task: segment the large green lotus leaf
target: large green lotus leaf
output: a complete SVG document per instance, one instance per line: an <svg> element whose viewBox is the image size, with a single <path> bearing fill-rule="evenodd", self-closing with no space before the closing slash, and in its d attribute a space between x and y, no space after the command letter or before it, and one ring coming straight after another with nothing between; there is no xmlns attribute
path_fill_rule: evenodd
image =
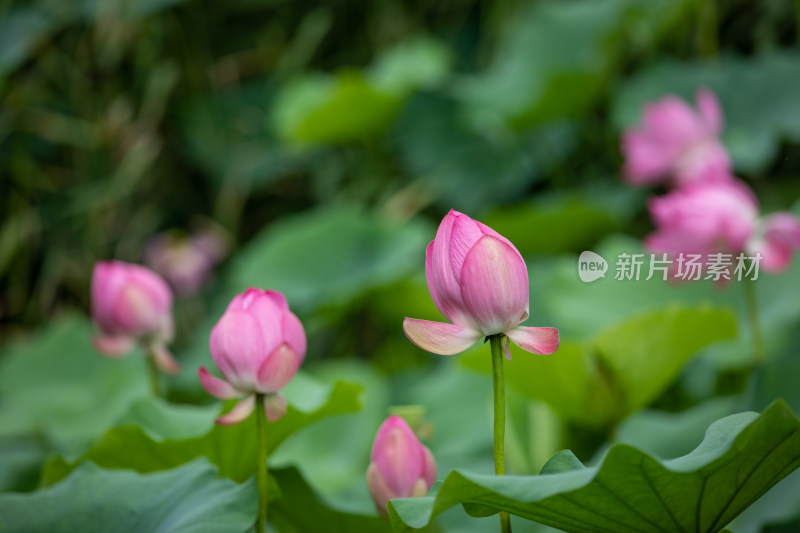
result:
<svg viewBox="0 0 800 533"><path fill-rule="evenodd" d="M0 437L35 436L53 451L70 455L80 454L91 440L99 436L129 409L131 404L141 398L149 395L146 362L138 350L123 359L111 360L97 354L89 342L95 331L88 319L78 316L64 316L55 320L30 338L6 348L0 356Z"/></svg>
<svg viewBox="0 0 800 533"><path fill-rule="evenodd" d="M318 143L344 143L366 139L387 128L403 101L393 94L382 91L373 86L363 74L357 71L346 71L334 76L321 74L310 74L287 85L276 97L273 114L275 125L279 133L285 140L299 144Z"/></svg>
<svg viewBox="0 0 800 533"><path fill-rule="evenodd" d="M51 484L63 478L78 465L90 460L104 468L131 469L141 472L150 472L170 469L202 456L217 466L221 475L242 482L254 474L258 451L255 414L244 422L233 426L219 426L212 424L215 414L202 407L138 406L126 418L130 421L135 421L138 425L126 425L114 428L105 433L88 452L72 464L56 457L47 464L43 474L43 484ZM268 447L275 450L287 437L319 419L360 409L361 386L343 381L329 385L323 384L299 372L283 391L289 403L288 413L281 419L268 425ZM186 411L193 411L191 424L177 419L186 417ZM207 416L205 424L197 419L202 416ZM234 402L227 402L225 410L231 408ZM170 427L173 419L176 427Z"/></svg>
<svg viewBox="0 0 800 533"><path fill-rule="evenodd" d="M618 444L611 447L598 466L586 468L568 451L557 454L538 476L517 476L501 477L475 474L458 470L451 472L435 494L422 498L391 500L390 515L395 532L425 526L434 516L460 503L472 516L486 516L503 511L570 532L580 533L669 532L718 532L774 485L800 466L800 422L783 402L778 400L760 415L750 412L731 415L710 425L704 439L694 451L680 458L664 461L628 445Z"/></svg>
<svg viewBox="0 0 800 533"><path fill-rule="evenodd" d="M616 91L612 115L618 128L627 127L639 121L644 105L670 94L676 94L694 104L695 91L703 86L712 89L719 98L725 117L723 140L731 155L737 169L753 173L765 170L777 154L782 137L800 141L800 109L794 88L800 83L800 54L793 51L765 53L747 58L724 56L712 63L662 61L642 70L626 82Z"/></svg>
<svg viewBox="0 0 800 533"><path fill-rule="evenodd" d="M523 255L580 252L594 245L600 238L620 229L632 214L632 207L641 204L640 191L620 187L604 189L596 188L583 193L555 194L538 197L534 200L501 207L488 214L482 221L510 240Z"/></svg>
<svg viewBox="0 0 800 533"><path fill-rule="evenodd" d="M145 474L122 470L105 470L91 463L84 463L66 479L57 485L26 494L11 493L0 495L0 532L20 532L33 533L106 531L137 533L147 531L153 532L212 533L244 532L251 528L256 517L257 501L256 487L253 481L241 485L218 477L215 468L203 460L197 460L178 468L164 472Z"/></svg>
<svg viewBox="0 0 800 533"><path fill-rule="evenodd" d="M638 411L624 420L615 428L613 442L630 445L655 456L665 459L671 459L688 453L692 450L695 443L701 440L708 426L714 421L738 411L742 408L742 399L736 396L711 398L686 410L676 413L645 409Z"/></svg>
<svg viewBox="0 0 800 533"><path fill-rule="evenodd" d="M736 337L736 317L731 311L708 308L673 307L663 311L644 315L625 322L602 333L594 339L593 346L615 385L623 391L626 412L632 412L645 406L659 394L677 377L685 363L702 348L715 342Z"/></svg>
<svg viewBox="0 0 800 533"><path fill-rule="evenodd" d="M430 37L417 36L406 39L396 46L386 51L379 56L369 72L369 78L375 88L385 93L392 94L403 97L420 88L435 88L442 83L450 71L452 59L447 48L440 42Z"/></svg>
<svg viewBox="0 0 800 533"><path fill-rule="evenodd" d="M229 193L238 189L241 194L266 186L285 177L301 172L313 157L313 153L302 152L285 146L269 128L269 100L275 86L266 77L255 77L229 87L202 94L190 95L180 103L179 123L183 149L188 157L218 183L223 191Z"/></svg>
<svg viewBox="0 0 800 533"><path fill-rule="evenodd" d="M729 311L705 308L673 307L667 309L643 314L611 327L585 343L563 342L557 351L549 356L532 356L512 346L513 361L506 363L505 378L508 384L529 397L544 401L566 419L586 425L600 426L617 421L650 402L674 380L687 360L706 345L735 336L736 319ZM462 365L491 374L490 358L487 353L472 352L461 357Z"/></svg>
<svg viewBox="0 0 800 533"><path fill-rule="evenodd" d="M352 513L334 508L325 501L311 488L297 469L291 467L273 471L272 473L280 487L281 495L270 507L270 521L281 531L291 532L312 531L323 531L333 533L342 532L386 533L391 531L390 525L374 512L370 515Z"/></svg>
<svg viewBox="0 0 800 533"><path fill-rule="evenodd" d="M374 508L365 483L365 473L375 432L387 416L387 408L390 404L388 382L385 376L364 360L352 359L346 360L327 361L314 367L315 375L328 380L345 379L363 386L362 400L363 409L318 421L303 431L293 434L270 457L270 464L277 468L288 466L296 467L308 484L327 502L350 512L372 513Z"/></svg>
<svg viewBox="0 0 800 533"><path fill-rule="evenodd" d="M470 126L463 118L461 104L451 96L434 93L422 93L415 96L404 109L394 126L392 139L406 173L415 177L423 189L425 195L433 197L443 212L451 208L477 216L488 207L519 198L540 175L537 149L562 154L573 144L571 130L556 126L541 132L534 132L522 138L508 135L492 136L484 130Z"/></svg>
<svg viewBox="0 0 800 533"><path fill-rule="evenodd" d="M354 208L313 210L274 225L253 239L237 257L228 277L237 292L252 286L273 288L284 293L294 310L304 312L321 305L334 304L353 300L368 290L388 285L421 268L424 263L424 249L432 234L426 224L412 221L401 225Z"/></svg>
<svg viewBox="0 0 800 533"><path fill-rule="evenodd" d="M522 125L565 116L577 116L589 107L602 92L617 67L617 57L626 47L621 40L613 38L625 27L637 27L638 35L646 37L637 44L649 46L648 39L657 38L661 29L675 22L686 4L678 1L635 2L630 0L613 0L602 2L584 0L568 2L547 1L528 4L506 20L494 58L486 70L473 78L466 78L459 90L478 120L502 120L511 124Z"/></svg>

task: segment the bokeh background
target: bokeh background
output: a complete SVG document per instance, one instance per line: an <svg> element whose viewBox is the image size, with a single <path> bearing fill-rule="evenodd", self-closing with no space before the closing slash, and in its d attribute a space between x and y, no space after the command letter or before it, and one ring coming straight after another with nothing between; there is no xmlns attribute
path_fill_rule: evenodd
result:
<svg viewBox="0 0 800 533"><path fill-rule="evenodd" d="M282 290L306 326L310 341L306 367L317 379L351 378L368 391L363 413L327 420L299 435L276 461L303 463L310 484L337 505L370 511L363 475L372 436L391 405L422 404L426 430L443 472L455 466L491 470L489 348L477 346L461 359L432 356L410 345L400 328L404 316L441 320L424 284L424 251L442 217L451 207L479 219L512 240L528 261L532 291L530 325L559 327L564 347L552 358L534 359L518 350L506 371L512 383L509 464L514 473L534 474L554 451L571 446L587 462L610 441L629 441L675 457L696 447L708 422L743 406L759 410L779 395L800 408L797 383L800 310L800 269L762 278L758 290L770 358L759 383L742 400L752 355L741 287L602 280L587 286L577 278L577 253L594 249L610 260L619 252L641 251L640 239L653 229L645 202L654 191L629 187L621 180L620 132L639 121L643 105L671 93L691 101L698 87L708 87L719 97L726 119L723 138L737 172L758 194L763 212L800 209L800 3L790 0L617 0L304 2L276 0L44 0L0 2L0 475L2 490L32 490L38 485L43 462L53 454L76 458L129 409L143 385L90 349L89 285L95 261L112 258L148 264L168 275L177 291L175 353L186 371L167 382L170 401L209 404L193 372L208 362L207 335L233 294L252 286ZM752 518L741 531L758 531L765 522L798 520L795 501ZM622 353L620 367L647 369L651 384L603 365L607 352ZM647 443L657 429L680 438ZM648 405L657 415L629 417ZM139 372L135 357L125 370ZM323 438L330 453L318 453Z"/></svg>

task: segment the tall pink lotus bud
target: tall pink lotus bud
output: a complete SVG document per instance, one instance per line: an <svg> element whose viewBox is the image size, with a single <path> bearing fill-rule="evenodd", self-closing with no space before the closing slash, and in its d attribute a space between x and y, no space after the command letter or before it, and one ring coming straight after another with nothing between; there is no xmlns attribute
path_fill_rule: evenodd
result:
<svg viewBox="0 0 800 533"><path fill-rule="evenodd" d="M731 160L719 137L723 124L723 116L718 101L712 92L704 88L696 94L697 112L676 96L668 96L645 107L642 123L626 131L622 138L622 151L625 158L624 176L630 184L652 184L667 181L679 185L697 182L714 181L725 181L731 178Z"/></svg>
<svg viewBox="0 0 800 533"><path fill-rule="evenodd" d="M425 495L436 480L436 463L430 450L421 443L405 421L400 416L392 415L382 424L377 433L372 447L371 462L367 471L367 482L369 490L378 511L382 516L387 516L387 502L392 498L420 497Z"/></svg>
<svg viewBox="0 0 800 533"><path fill-rule="evenodd" d="M234 297L223 315L212 330L210 338L210 351L216 365L227 381L215 377L203 366L198 372L201 383L209 394L221 399L229 399L246 395L231 412L217 419L218 424L227 425L239 423L247 418L255 407L256 395L262 396L267 417L270 421L276 421L284 415L287 409L286 400L279 392L294 376L305 356L306 350L306 337L301 321L290 311L284 296L280 292L252 288Z"/></svg>
<svg viewBox="0 0 800 533"><path fill-rule="evenodd" d="M439 226L435 239L428 245L426 257L426 274L429 290L436 306L451 323L442 323L408 318L404 319L404 330L409 340L422 349L442 355L456 354L468 348L482 337L503 333L522 349L535 354L551 354L558 348L558 329L551 328L525 327L518 325L529 317L529 281L525 261L512 243L487 226L451 209ZM508 343L504 343L505 356L510 359Z"/></svg>
<svg viewBox="0 0 800 533"><path fill-rule="evenodd" d="M174 329L172 314L172 294L165 281L152 271L144 267L119 261L102 261L95 264L91 286L92 316L103 333L94 337L93 344L100 353L112 357L126 355L137 342L141 343L149 354L153 356L157 364L166 372L177 373L180 368L165 346L173 339Z"/></svg>
<svg viewBox="0 0 800 533"><path fill-rule="evenodd" d="M193 294L205 286L211 280L214 268L227 254L227 243L224 235L220 230L209 228L185 236L176 231L158 234L149 240L143 254L143 259L145 263L163 276L179 296Z"/></svg>
<svg viewBox="0 0 800 533"><path fill-rule="evenodd" d="M681 253L707 255L713 253L726 253L735 254L743 251L756 226L758 214L758 206L755 194L742 182L733 180L725 183L699 183L650 200L649 208L657 230L645 239L646 248L654 252Z"/></svg>

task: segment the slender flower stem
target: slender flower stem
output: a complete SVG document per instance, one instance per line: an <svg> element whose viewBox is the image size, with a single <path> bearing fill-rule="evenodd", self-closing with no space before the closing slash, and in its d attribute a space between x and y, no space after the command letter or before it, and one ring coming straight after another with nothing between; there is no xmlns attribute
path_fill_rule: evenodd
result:
<svg viewBox="0 0 800 533"><path fill-rule="evenodd" d="M493 377L494 419L494 458L496 475L505 475L506 471L505 464L504 442L505 420L505 392L503 368L503 351L501 345L502 334L497 334L489 337L491 346ZM501 533L511 533L510 515L505 512L500 512Z"/></svg>
<svg viewBox="0 0 800 533"><path fill-rule="evenodd" d="M256 411L258 439L258 447L257 480L259 492L259 504L256 533L261 533L266 532L267 516L268 476L267 456L268 454L267 441L267 420L264 405L264 394L256 394Z"/></svg>
<svg viewBox="0 0 800 533"><path fill-rule="evenodd" d="M758 306L755 289L755 280L749 280L744 283L747 303L748 315L753 343L754 353L754 366L757 368L763 364L766 355L760 323L758 310Z"/></svg>
<svg viewBox="0 0 800 533"><path fill-rule="evenodd" d="M155 354L148 349L147 348L145 355L147 361L149 378L152 392L157 398L162 396L159 383L160 377L160 372L156 362Z"/></svg>

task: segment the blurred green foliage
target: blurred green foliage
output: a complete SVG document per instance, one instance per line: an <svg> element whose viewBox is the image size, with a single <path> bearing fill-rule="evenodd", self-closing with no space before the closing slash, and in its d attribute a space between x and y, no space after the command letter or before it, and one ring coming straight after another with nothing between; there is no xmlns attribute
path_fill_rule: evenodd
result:
<svg viewBox="0 0 800 533"><path fill-rule="evenodd" d="M549 456L568 446L590 471L615 441L637 460L661 463L696 449L711 422L738 411L764 409L779 397L800 413L798 386L800 262L781 275L762 275L756 286L769 356L763 368L750 376L751 340L741 287L602 279L588 285L577 278L576 254L591 249L608 258L641 251L640 238L652 229L646 213L647 191L628 188L619 181L621 130L638 121L644 103L672 93L690 100L699 86L709 86L720 98L727 122L722 136L738 174L757 191L763 212L800 208L800 9L794 1L610 0L295 2L280 0L75 0L0 1L0 491L37 491L0 497L0 509L48 504L82 530L87 516L60 507L73 486L99 498L120 490L137 503L148 488L206 478L212 498L195 486L174 516L179 525L192 506L227 509L228 530L249 526L252 428L211 426L223 406L212 403L196 381L196 367L211 364L207 335L234 293L252 285L283 290L308 331L309 351L304 371L287 391L291 411L274 432L275 525L284 531L311 530L322 519L328 531L387 531L376 518L363 480L373 434L393 405L422 405L421 430L438 460L441 480L456 467L481 475L491 473L491 387L486 346L450 359L431 356L411 345L400 330L403 316L442 320L428 294L424 274L425 247L442 216L452 207L480 219L514 242L528 262L531 284L531 325L559 327L563 346L553 356L539 358L516 351L508 368L508 466L514 474L536 475ZM164 382L174 405L149 399L139 352L120 362L99 358L90 347L89 288L92 264L108 257L140 263L145 244L158 231L191 229L199 221L213 221L226 232L233 247L209 287L176 303L177 338L173 348L185 372ZM793 474L738 519L743 532L796 525L799 477ZM474 530L484 525L456 508L436 519L444 531ZM774 407L762 427L764 438L775 437ZM756 431L725 418L732 435ZM537 525L519 520L516 531L542 531ZM733 451L718 445L719 458ZM53 529L44 517L39 530Z"/></svg>

